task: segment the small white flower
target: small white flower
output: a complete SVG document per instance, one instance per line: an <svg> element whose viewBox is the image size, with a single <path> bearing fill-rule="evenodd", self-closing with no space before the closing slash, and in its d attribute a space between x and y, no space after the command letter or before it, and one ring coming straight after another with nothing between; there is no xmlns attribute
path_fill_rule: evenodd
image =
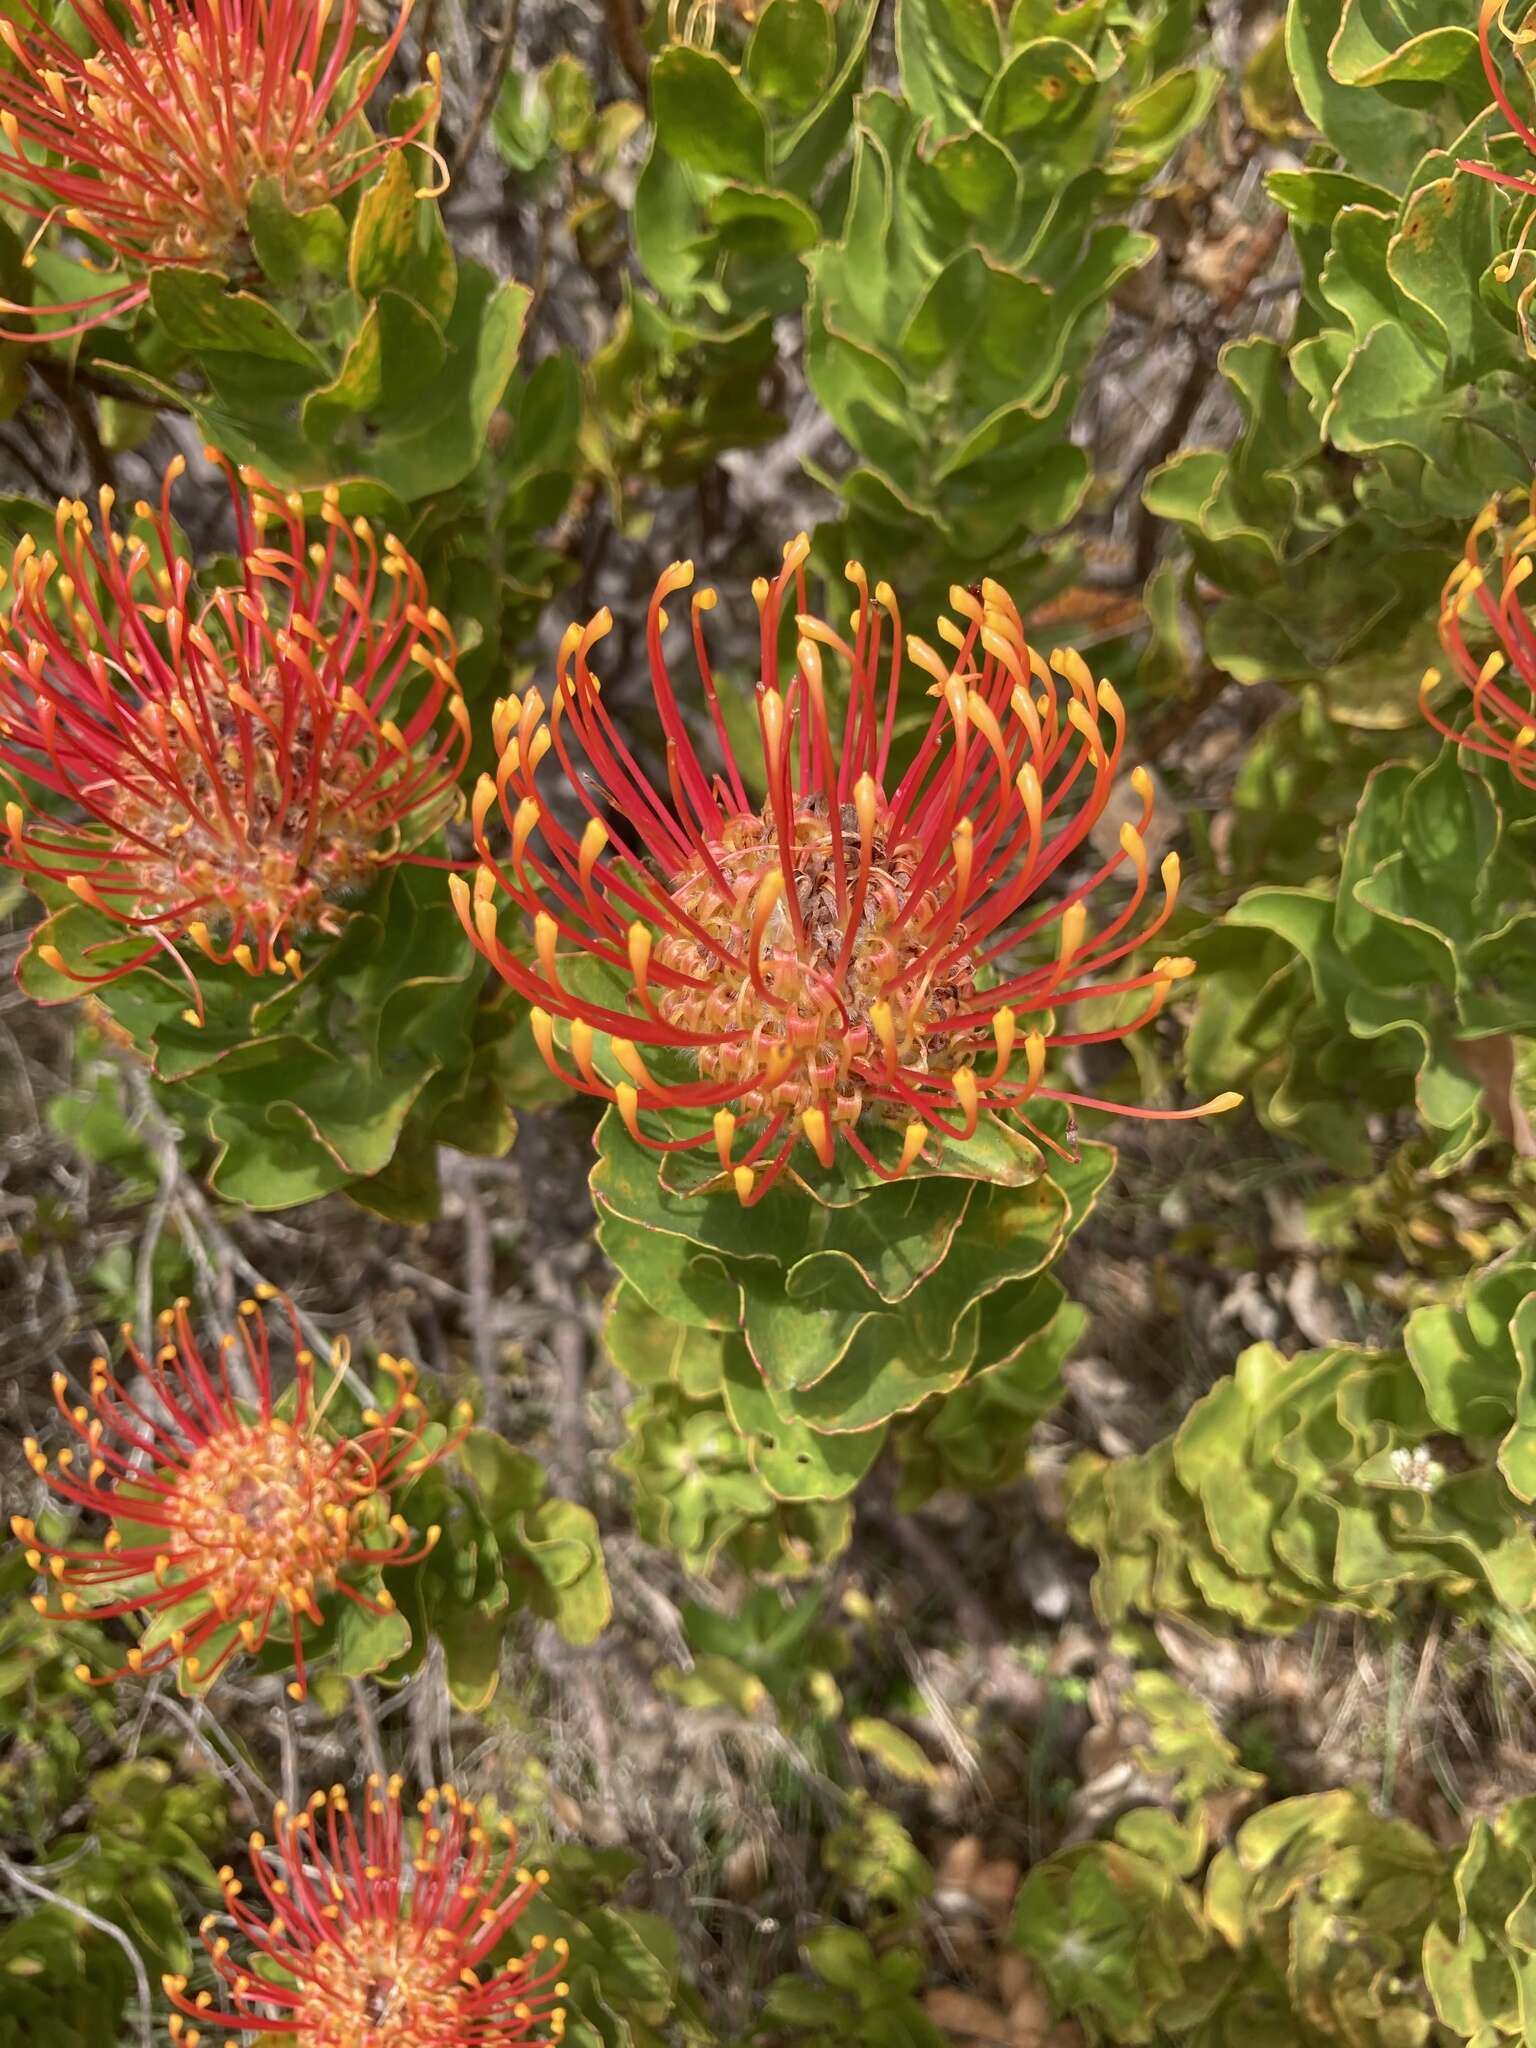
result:
<svg viewBox="0 0 1536 2048"><path fill-rule="evenodd" d="M1397 1479L1404 1485L1426 1494L1432 1493L1445 1476L1445 1467L1432 1457L1424 1446L1411 1449L1405 1447L1397 1449L1391 1455L1390 1462Z"/></svg>

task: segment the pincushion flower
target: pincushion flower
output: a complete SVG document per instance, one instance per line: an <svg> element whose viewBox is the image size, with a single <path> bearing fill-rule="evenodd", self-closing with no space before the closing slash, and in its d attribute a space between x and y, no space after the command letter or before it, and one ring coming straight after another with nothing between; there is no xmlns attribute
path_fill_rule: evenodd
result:
<svg viewBox="0 0 1536 2048"><path fill-rule="evenodd" d="M957 616L939 624L949 655L903 633L894 593L848 565L857 596L851 639L804 611L805 536L789 544L777 580L757 582L762 673L755 698L767 799L754 801L728 737L702 633L713 590L692 597L692 642L723 771L708 773L690 735L663 653L666 603L692 583L691 563L669 567L649 604L648 649L655 704L665 737L665 789L652 781L609 715L589 657L612 623L607 611L564 635L552 703L536 689L501 701L493 716L499 770L481 781L471 806L479 873L450 883L465 929L503 977L528 998L543 1057L570 1087L614 1101L633 1138L660 1151L712 1146L742 1202L760 1200L803 1144L828 1169L840 1143L886 1180L907 1172L933 1136L966 1141L984 1109L1021 1115L1033 1100L1120 1110L1046 1081L1050 1051L1117 1039L1149 1022L1192 963L1178 957L1128 964L1169 918L1179 883L1177 856L1162 862L1162 903L1152 910L1145 833L1155 798L1145 770L1130 771L1140 821L1123 823L1103 857L1088 843L1121 778L1125 720L1118 695L1070 651L1043 660L1028 646L1016 606L996 582L950 594ZM907 768L890 772L905 653L938 702ZM532 958L498 934L499 898L508 897L534 919ZM786 682L779 673L780 620L794 586L798 665ZM824 653L846 669L846 711L834 736L823 674ZM1070 1028L1077 1005L1114 999L1120 1020ZM623 979L613 1000L581 983L583 958ZM621 1079L606 1079L595 1061L596 1033L608 1034ZM868 1135L879 1123L896 1124L900 1147L881 1159ZM1088 908L1117 876L1122 884L1094 928ZM498 853L487 833L498 812L510 843ZM569 1062L555 1045L554 1019L568 1024Z"/></svg>
<svg viewBox="0 0 1536 2048"><path fill-rule="evenodd" d="M1426 671L1420 691L1421 710L1435 729L1470 752L1501 761L1522 785L1536 789L1536 633L1519 594L1530 576L1536 554L1536 487L1525 517L1506 527L1502 501L1493 500L1469 531L1462 560L1456 563L1441 592L1440 639L1452 674L1466 690L1467 724L1457 727L1447 722L1431 700L1444 678L1437 667ZM1471 620L1479 652L1469 648L1466 625Z"/></svg>
<svg viewBox="0 0 1536 2048"><path fill-rule="evenodd" d="M282 496L253 473L228 471L239 561L238 582L198 592L190 563L174 549L169 496L184 464L169 464L158 509L137 505L154 543L112 530L112 492L102 490L100 531L81 501L59 502L55 547L40 553L27 536L14 552L11 609L0 625L0 766L17 788L6 808L0 857L33 881L62 885L146 944L96 971L71 970L45 943L40 956L85 986L112 980L165 952L197 986L183 948L254 973L299 973L304 939L340 930L353 900L391 863L407 858L458 806L456 779L469 749L469 724L456 676L454 634L430 601L420 567L391 534L379 546L367 521L345 519L331 491L322 504L324 539L308 547L301 500ZM22 779L55 800L46 811L31 803Z"/></svg>
<svg viewBox="0 0 1536 2048"><path fill-rule="evenodd" d="M96 1682L157 1671L180 1661L188 1682L204 1686L237 1652L258 1653L276 1627L291 1637L295 1699L306 1693L303 1625L323 1622L322 1600L334 1593L375 1615L392 1611L388 1590L366 1591L351 1580L417 1562L435 1546L439 1531L429 1527L419 1545L388 1499L463 1437L469 1411L458 1413L458 1437L434 1444L410 1363L385 1356L378 1363L396 1388L388 1409L364 1411L360 1434L348 1435L329 1428L324 1414L335 1385L317 1401L315 1355L303 1344L292 1305L265 1288L261 1299L282 1301L295 1363L291 1393L280 1400L266 1316L258 1299L241 1303L238 1335L222 1336L211 1367L199 1352L184 1301L159 1316L160 1341L151 1359L123 1332L134 1379L126 1385L102 1356L92 1362L88 1404L73 1404L63 1374L52 1383L59 1414L78 1444L60 1450L52 1464L33 1438L23 1444L32 1469L61 1501L109 1523L98 1548L62 1549L41 1540L32 1519L13 1517L12 1528L52 1586L33 1603L49 1619L98 1620L142 1613L152 1626L119 1668ZM344 1339L330 1361L339 1380L349 1360Z"/></svg>
<svg viewBox="0 0 1536 2048"><path fill-rule="evenodd" d="M536 1935L522 1956L496 1967L489 1959L549 1876L517 1867L515 1831L503 1821L499 1846L473 1807L448 1786L418 1801L419 1829L409 1826L401 1809L401 1779L372 1776L365 1787L361 1828L344 1787L316 1794L297 1815L278 1804L271 1844L259 1833L250 1838L251 1863L266 1911L248 1901L243 1884L228 1867L220 1873L226 1912L240 1943L240 1955L215 1914L203 1922L203 1939L232 2009L220 2010L210 1991L188 1998L186 1977L171 1975L162 1980L176 2011L169 2028L180 2048L198 2048L204 2025L286 2037L297 2048L505 2048L563 2038L567 1942Z"/></svg>
<svg viewBox="0 0 1536 2048"><path fill-rule="evenodd" d="M290 211L306 211L337 198L428 127L440 96L438 65L427 59L433 91L404 133L374 137L359 118L398 49L412 6L404 4L386 41L353 64L362 0L129 0L118 10L95 0L68 0L72 35L22 0L23 21L0 19L0 31L15 67L0 72L0 189L8 202L46 224L58 216L105 257L110 281L95 295L51 305L0 304L10 315L75 317L52 335L76 333L145 302L151 273L163 267L209 267L237 277L250 266L248 217L253 188L271 178Z"/></svg>

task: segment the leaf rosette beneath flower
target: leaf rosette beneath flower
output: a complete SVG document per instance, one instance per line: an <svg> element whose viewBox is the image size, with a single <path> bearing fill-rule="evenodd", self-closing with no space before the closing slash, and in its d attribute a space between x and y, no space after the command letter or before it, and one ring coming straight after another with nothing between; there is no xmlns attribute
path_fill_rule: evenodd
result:
<svg viewBox="0 0 1536 2048"><path fill-rule="evenodd" d="M234 966L201 968L202 1025L187 1021L185 984L173 968L146 964L101 985L91 996L115 1032L147 1060L169 1114L185 1120L199 1113L215 1150L209 1178L219 1193L261 1209L281 1208L345 1188L367 1205L412 1217L435 1212L435 1169L430 1156L416 1163L417 1141L437 1132L462 1150L493 1153L507 1149L515 1129L500 1086L503 1051L517 1020L509 1003L486 1002L481 973L466 949L437 872L404 866L385 875L350 913L346 927L299 979L254 980ZM99 972L112 947L131 948L100 915L71 900L40 926L18 972L25 992L44 1003L79 999L78 973ZM44 944L63 959L62 972L42 956Z"/></svg>

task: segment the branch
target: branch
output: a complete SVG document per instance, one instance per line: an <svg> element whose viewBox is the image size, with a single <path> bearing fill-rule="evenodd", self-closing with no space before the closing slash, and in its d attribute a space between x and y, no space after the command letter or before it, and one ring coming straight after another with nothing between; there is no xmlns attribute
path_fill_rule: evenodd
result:
<svg viewBox="0 0 1536 2048"><path fill-rule="evenodd" d="M546 1254L533 1262L528 1273L537 1300L551 1311L544 1344L556 1367L558 1379L553 1401L552 1438L548 1463L552 1491L565 1498L584 1503L587 1496L587 1469L591 1448L591 1433L586 1411L587 1377L589 1361L588 1337L571 1280L559 1270L555 1258Z"/></svg>
<svg viewBox="0 0 1536 2048"><path fill-rule="evenodd" d="M462 1207L463 1273L472 1357L482 1396L481 1424L490 1429L500 1431L503 1407L499 1367L498 1326L494 1302L494 1262L491 1229L473 1161L462 1155L444 1154L441 1168L444 1180L457 1196Z"/></svg>
<svg viewBox="0 0 1536 2048"><path fill-rule="evenodd" d="M274 1717L279 1740L282 1798L291 1810L297 1810L301 1803L297 1759L296 1727L292 1702L284 1695L279 1698Z"/></svg>
<svg viewBox="0 0 1536 2048"><path fill-rule="evenodd" d="M348 1681L350 1697L362 1744L364 1756L369 1772L384 1780L388 1775L381 1740L367 1688L363 1682L355 1678Z"/></svg>
<svg viewBox="0 0 1536 2048"><path fill-rule="evenodd" d="M212 1720L202 1700L191 1713L154 1682L147 1696L154 1709L169 1716L184 1732L227 1785L239 1808L257 1823L274 1802L269 1787L220 1724ZM227 1753L216 1746L209 1729L220 1734L228 1745Z"/></svg>
<svg viewBox="0 0 1536 2048"><path fill-rule="evenodd" d="M632 0L603 0L603 11L611 44L642 99L647 95L648 85L649 55L641 38Z"/></svg>
<svg viewBox="0 0 1536 2048"><path fill-rule="evenodd" d="M21 468L34 485L49 499L59 496L58 479L47 474L32 453L8 428L0 431L0 449Z"/></svg>
<svg viewBox="0 0 1536 2048"><path fill-rule="evenodd" d="M136 1308L141 1342L148 1358L156 1354L154 1291L154 1260L182 1175L174 1132L167 1125L155 1138L154 1147L158 1172L158 1188L141 1236L137 1254L135 1280Z"/></svg>
<svg viewBox="0 0 1536 2048"><path fill-rule="evenodd" d="M1191 334L1193 352L1169 412L1150 444L1138 452L1134 478L1137 500L1134 580L1139 587L1145 584L1156 563L1158 544L1163 528L1141 498L1141 488L1147 476L1178 450L1202 403L1216 371L1216 356L1205 340Z"/></svg>

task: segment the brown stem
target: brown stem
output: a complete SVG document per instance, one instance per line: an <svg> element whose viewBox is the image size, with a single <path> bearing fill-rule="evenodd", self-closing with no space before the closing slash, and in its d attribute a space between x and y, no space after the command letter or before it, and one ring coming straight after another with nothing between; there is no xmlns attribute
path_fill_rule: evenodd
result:
<svg viewBox="0 0 1536 2048"><path fill-rule="evenodd" d="M1224 316L1233 313L1275 255L1285 235L1288 224L1287 216L1277 208L1263 226L1254 232L1248 246L1217 300L1218 309Z"/></svg>
<svg viewBox="0 0 1536 2048"><path fill-rule="evenodd" d="M641 97L646 97L648 85L649 55L642 41L633 0L603 0L603 9L611 45Z"/></svg>

